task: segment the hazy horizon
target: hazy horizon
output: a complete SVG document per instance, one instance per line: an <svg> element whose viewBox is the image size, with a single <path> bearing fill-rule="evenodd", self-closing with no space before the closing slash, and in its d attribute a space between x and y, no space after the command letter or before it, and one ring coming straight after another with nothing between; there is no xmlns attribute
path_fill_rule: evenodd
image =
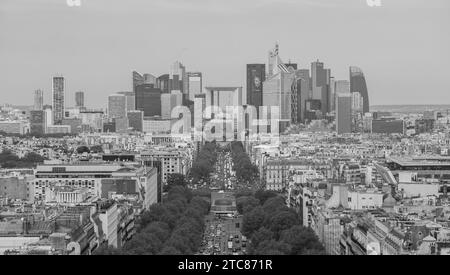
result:
<svg viewBox="0 0 450 275"><path fill-rule="evenodd" d="M369 7L365 0L101 0L81 0L81 7L69 7L65 0L2 0L0 4L0 102L18 105L32 105L34 90L43 88L46 105L51 99L51 77L61 73L66 79L66 106L74 106L74 92L84 90L88 107L106 107L107 95L121 91L131 90L131 72L151 73L157 76L169 72L170 64L179 59L189 71L203 72L205 86L245 86L245 66L249 63L267 63L267 54L277 41L280 46L280 56L286 62L299 63L299 68L310 68L310 63L318 59L322 61L336 79L348 79L348 67L352 65L360 67L364 71L367 81L371 105L437 105L450 103L450 90L447 83L450 76L450 36L450 19L447 14L450 2L445 0L382 0L382 7Z"/></svg>

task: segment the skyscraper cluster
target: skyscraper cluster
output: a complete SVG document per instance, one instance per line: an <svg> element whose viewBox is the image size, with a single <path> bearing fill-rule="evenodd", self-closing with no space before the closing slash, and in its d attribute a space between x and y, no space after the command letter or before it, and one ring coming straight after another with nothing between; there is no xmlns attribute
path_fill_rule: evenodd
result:
<svg viewBox="0 0 450 275"><path fill-rule="evenodd" d="M341 133L347 133L352 131L351 125L355 115L360 117L369 111L369 99L367 87L364 75L361 69L354 66L350 67L349 80L337 80L332 76L331 69L327 68L324 63L318 60L311 63L310 69L298 68L298 64L284 63L280 57L280 51L278 43L273 50L269 51L268 58L268 64L247 64L247 105L254 105L257 109L261 106L278 106L280 110L280 126L284 128L291 124L306 123L316 120L325 119L329 120L334 116L338 121L338 110L340 114L341 122L336 124L344 127L336 130ZM351 115L343 114L344 110ZM339 98L340 94L345 96Z"/></svg>
<svg viewBox="0 0 450 275"><path fill-rule="evenodd" d="M85 97L83 91L74 92L75 108L68 108L66 105L66 81L63 75L59 75L52 78L52 83L51 104L49 105L44 104L44 91L39 89L34 92L34 102L33 109L30 113L30 132L33 134L44 134L67 133L75 132L81 130L81 124L80 113L86 111L85 102Z"/></svg>
<svg viewBox="0 0 450 275"><path fill-rule="evenodd" d="M113 120L112 123L116 122L115 129L119 132L117 120L125 118L129 125L121 124L125 127L138 131L148 130L150 131L154 128L166 127L171 125L171 111L177 106L183 105L191 108L194 102L195 96L202 93L203 85L201 72L187 72L185 67L181 62L177 61L170 66L168 74L163 74L158 77L148 73L142 74L136 71L132 72L132 92L119 92L109 96L108 103L108 119ZM136 121L141 118L143 121Z"/></svg>
<svg viewBox="0 0 450 275"><path fill-rule="evenodd" d="M43 134L52 132L77 133L83 131L97 132L108 131L124 132L129 130L144 131L147 124L147 130L158 129L168 129L172 123L171 113L175 107L183 105L193 110L194 99L199 95L203 95L202 72L188 72L183 64L178 61L171 65L168 74L163 74L158 77L148 73L142 74L132 71L132 91L121 91L115 92L108 96L106 113L101 110L86 109L85 94L82 90L74 93L75 107L66 107L66 82L64 76L53 76L52 81L52 105L44 105L44 93L41 89L34 92L34 101L33 112L30 120L32 133Z"/></svg>
<svg viewBox="0 0 450 275"><path fill-rule="evenodd" d="M165 129L168 131L173 123L172 110L178 106L185 106L193 112L194 101L200 100L204 101L201 106L217 105L224 110L226 106L235 106L250 105L256 107L258 117L261 119L261 107L278 107L276 113L268 114L267 120L276 116L280 123L276 128L282 131L293 124L308 124L313 121L324 120L331 122L335 121L337 132L341 134L355 131L355 126L369 110L369 96L364 74L360 68L353 66L349 67L349 80L334 79L331 69L326 67L324 62L317 60L311 63L310 68L303 68L295 63L284 63L280 56L279 44L276 44L274 48L268 52L268 64L258 63L247 64L246 94L240 87L210 87L203 91L203 74L196 71L189 72L181 62L177 61L170 66L168 72L159 76L147 73L132 72L132 84L131 91L120 91L112 93L108 98L106 114L98 110L88 110L85 105L85 95L83 91L75 92L75 108L66 108L65 99L65 80L63 76L55 76L52 80L52 102L51 111L44 107L44 94L42 90L36 90L34 94L34 111L42 111L43 115L35 113L36 124L43 125L37 118L46 121L46 125L62 126L70 124L72 133L74 128L98 131L148 131ZM195 114L191 117L193 123Z"/></svg>

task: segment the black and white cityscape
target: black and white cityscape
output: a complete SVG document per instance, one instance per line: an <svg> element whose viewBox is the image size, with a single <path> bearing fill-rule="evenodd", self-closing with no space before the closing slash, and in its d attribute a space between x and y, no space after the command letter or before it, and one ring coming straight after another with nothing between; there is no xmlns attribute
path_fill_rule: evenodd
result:
<svg viewBox="0 0 450 275"><path fill-rule="evenodd" d="M450 73L449 2L444 0L427 1L419 0L239 0L1 0L0 9L0 255L218 255L223 256L326 255L450 255L450 92L448 84ZM186 260L185 269L213 269ZM263 262L258 269L271 269L271 262ZM237 269L256 269L245 262Z"/></svg>

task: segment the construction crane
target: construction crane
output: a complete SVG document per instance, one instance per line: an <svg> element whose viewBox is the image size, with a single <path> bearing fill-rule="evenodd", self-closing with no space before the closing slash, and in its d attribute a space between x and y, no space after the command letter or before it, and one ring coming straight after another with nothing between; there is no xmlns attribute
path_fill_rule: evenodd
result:
<svg viewBox="0 0 450 275"><path fill-rule="evenodd" d="M183 48L178 52L178 56L177 54L175 61L176 60L181 62L181 59L184 53L184 52L188 50L188 48Z"/></svg>

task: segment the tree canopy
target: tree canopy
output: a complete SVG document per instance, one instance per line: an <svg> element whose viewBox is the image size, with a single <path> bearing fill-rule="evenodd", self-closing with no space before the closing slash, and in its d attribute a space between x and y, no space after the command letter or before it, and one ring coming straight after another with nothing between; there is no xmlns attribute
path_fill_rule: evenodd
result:
<svg viewBox="0 0 450 275"><path fill-rule="evenodd" d="M251 211L255 208L260 205L260 201L254 197L252 196L243 196L236 199L236 206L239 213L242 214L247 213Z"/></svg>
<svg viewBox="0 0 450 275"><path fill-rule="evenodd" d="M22 158L20 158L9 150L4 150L0 155L0 166L3 168L32 168L36 166L36 164L41 163L45 160L42 156L36 153L32 152L28 153Z"/></svg>
<svg viewBox="0 0 450 275"><path fill-rule="evenodd" d="M91 153L90 152L90 151L89 147L85 146L79 146L76 150L77 154Z"/></svg>
<svg viewBox="0 0 450 275"><path fill-rule="evenodd" d="M306 255L304 254L313 255L319 255L324 254L324 249L321 243L317 241L317 238L314 232L309 228L297 225L283 231L281 234L280 240L290 245L291 248L290 253L292 255Z"/></svg>
<svg viewBox="0 0 450 275"><path fill-rule="evenodd" d="M287 206L283 197L273 192L265 191L257 191L253 197L246 196L237 198L237 208L244 214L243 218L242 233L251 240L248 250L249 255L316 255L325 254L324 248L313 231L309 228L302 226L300 217L295 211Z"/></svg>
<svg viewBox="0 0 450 275"><path fill-rule="evenodd" d="M184 175L182 174L176 173L172 173L174 174L168 174L167 179L167 184L165 187L166 190L164 191L168 191L173 187L177 186L186 187L187 183Z"/></svg>
<svg viewBox="0 0 450 275"><path fill-rule="evenodd" d="M209 211L210 204L201 197L194 197L188 188L181 186L175 186L169 190L168 200L163 203L153 205L141 215L137 232L129 242L127 242L121 250L102 249L98 253L108 254L115 253L122 254L145 255L183 255L195 253L199 248L201 244L204 228L204 217Z"/></svg>
<svg viewBox="0 0 450 275"><path fill-rule="evenodd" d="M217 160L217 146L214 141L209 143L205 143L201 150L198 154L194 161L190 170L190 177L194 182L198 182L202 180L206 182L209 180L210 175L214 170L214 166Z"/></svg>
<svg viewBox="0 0 450 275"><path fill-rule="evenodd" d="M278 194L272 191L265 190L259 189L261 190L256 191L254 196L259 200L261 204L264 204L269 198L276 197Z"/></svg>
<svg viewBox="0 0 450 275"><path fill-rule="evenodd" d="M104 151L102 146L100 145L93 145L95 146L91 146L89 149L90 152L95 153L103 153Z"/></svg>
<svg viewBox="0 0 450 275"><path fill-rule="evenodd" d="M259 172L257 167L251 163L251 161L248 155L245 151L242 143L237 141L231 142L231 155L233 163L233 169L236 173L236 176L239 181L249 184L255 184L259 178Z"/></svg>

